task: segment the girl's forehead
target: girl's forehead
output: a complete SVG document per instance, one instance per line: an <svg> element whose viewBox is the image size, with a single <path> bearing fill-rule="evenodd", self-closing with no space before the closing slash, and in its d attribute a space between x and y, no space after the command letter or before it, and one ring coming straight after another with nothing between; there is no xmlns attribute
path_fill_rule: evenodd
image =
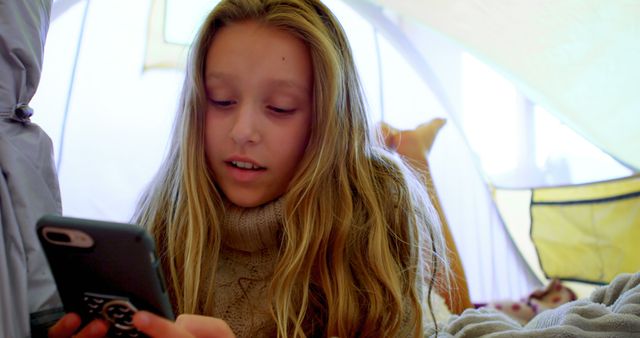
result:
<svg viewBox="0 0 640 338"><path fill-rule="evenodd" d="M242 35L249 39L252 37L260 39L266 36L285 36L289 39L293 39L297 40L302 44L309 48L311 43L304 37L308 35L303 32L304 28L297 28L293 25L289 26L278 25L274 23L253 19L245 19L243 20L233 21L225 23L212 29L214 30L213 35L208 46L200 46L206 49L210 47L215 41L219 39L220 35L230 30L241 31L241 33L236 33L236 35Z"/></svg>
<svg viewBox="0 0 640 338"><path fill-rule="evenodd" d="M253 21L242 21L225 26L217 31L208 49L205 62L205 79L225 79L242 77L251 78L265 77L274 80L273 82L279 86L301 86L310 89L313 69L309 49L306 43L287 31Z"/></svg>

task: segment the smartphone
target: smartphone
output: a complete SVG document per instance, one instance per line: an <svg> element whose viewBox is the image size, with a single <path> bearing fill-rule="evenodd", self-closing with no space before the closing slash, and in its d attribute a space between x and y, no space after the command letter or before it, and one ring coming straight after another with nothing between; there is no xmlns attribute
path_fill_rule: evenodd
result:
<svg viewBox="0 0 640 338"><path fill-rule="evenodd" d="M96 318L106 319L110 324L108 337L146 337L143 333L136 330L132 323L132 315L139 310L146 310L172 320L174 316L152 238L143 228L137 225L49 215L45 215L37 221L37 233L51 269L66 312L74 312L80 315L84 325Z"/></svg>

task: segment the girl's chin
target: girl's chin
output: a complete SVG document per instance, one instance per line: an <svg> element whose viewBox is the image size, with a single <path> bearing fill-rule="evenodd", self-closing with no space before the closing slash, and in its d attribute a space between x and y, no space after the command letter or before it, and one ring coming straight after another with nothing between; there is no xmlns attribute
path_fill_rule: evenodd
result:
<svg viewBox="0 0 640 338"><path fill-rule="evenodd" d="M226 198L232 203L238 207L249 208L258 207L262 205L266 204L277 199L282 195L272 196L262 196L258 197L254 194L246 194L248 193L236 194L233 193L229 194L225 193Z"/></svg>

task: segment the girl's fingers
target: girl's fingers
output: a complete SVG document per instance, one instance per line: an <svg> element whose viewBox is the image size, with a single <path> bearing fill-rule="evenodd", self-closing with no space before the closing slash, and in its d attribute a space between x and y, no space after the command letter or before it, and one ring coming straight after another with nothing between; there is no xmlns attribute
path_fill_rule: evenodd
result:
<svg viewBox="0 0 640 338"><path fill-rule="evenodd" d="M78 329L81 324L81 320L78 314L72 313L66 314L53 325L48 331L48 338L62 338L71 337L74 332Z"/></svg>
<svg viewBox="0 0 640 338"><path fill-rule="evenodd" d="M67 338L72 336L81 325L81 319L76 313L69 313L64 316L55 324L49 329L48 334L49 338ZM80 338L100 338L105 336L108 331L108 324L101 320L94 320L87 325L73 337Z"/></svg>
<svg viewBox="0 0 640 338"><path fill-rule="evenodd" d="M195 337L188 332L188 331L171 321L146 311L138 311L133 317L133 325L140 331L151 337L158 338L190 338Z"/></svg>
<svg viewBox="0 0 640 338"><path fill-rule="evenodd" d="M146 311L139 311L133 317L133 325L140 331L151 337L158 338L232 338L236 338L225 321L216 318L193 315L180 315L175 323L171 321Z"/></svg>
<svg viewBox="0 0 640 338"><path fill-rule="evenodd" d="M235 336L226 322L220 319L211 317L187 314L178 316L176 324L182 327L195 336L199 338L235 338Z"/></svg>
<svg viewBox="0 0 640 338"><path fill-rule="evenodd" d="M77 334L72 337L76 338L100 338L105 337L109 329L109 325L106 321L102 320L94 320L88 324L83 328Z"/></svg>

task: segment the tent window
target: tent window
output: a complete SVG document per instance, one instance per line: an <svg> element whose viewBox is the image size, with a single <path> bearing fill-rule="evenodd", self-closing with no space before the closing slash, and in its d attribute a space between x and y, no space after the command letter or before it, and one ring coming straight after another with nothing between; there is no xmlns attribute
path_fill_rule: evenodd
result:
<svg viewBox="0 0 640 338"><path fill-rule="evenodd" d="M176 44L189 45L193 39L200 25L204 20L206 16L214 6L221 1L217 0L189 0L189 6L184 6L184 0L167 0L166 5L166 16L164 36L167 42ZM193 18L199 18L196 20Z"/></svg>
<svg viewBox="0 0 640 338"><path fill-rule="evenodd" d="M615 160L610 156L579 135L540 106L536 106L534 110L534 126L536 143L535 160L536 165L544 175L546 185L555 185L576 184L599 181L629 176L633 172Z"/></svg>
<svg viewBox="0 0 640 338"><path fill-rule="evenodd" d="M444 111L428 86L417 74L414 68L386 37L377 30L375 23L368 21L341 0L325 0L324 2L334 13L342 25L350 42L367 101L370 117L373 122L384 120L396 127L406 129L411 128L436 116L441 116L445 115Z"/></svg>
<svg viewBox="0 0 640 338"><path fill-rule="evenodd" d="M618 162L561 122L556 117L523 96L514 85L492 69L469 54L463 53L461 64L463 109L461 115L461 123L470 146L476 154L477 161L492 183L499 187L518 188L578 184L613 179L631 175L632 171Z"/></svg>

